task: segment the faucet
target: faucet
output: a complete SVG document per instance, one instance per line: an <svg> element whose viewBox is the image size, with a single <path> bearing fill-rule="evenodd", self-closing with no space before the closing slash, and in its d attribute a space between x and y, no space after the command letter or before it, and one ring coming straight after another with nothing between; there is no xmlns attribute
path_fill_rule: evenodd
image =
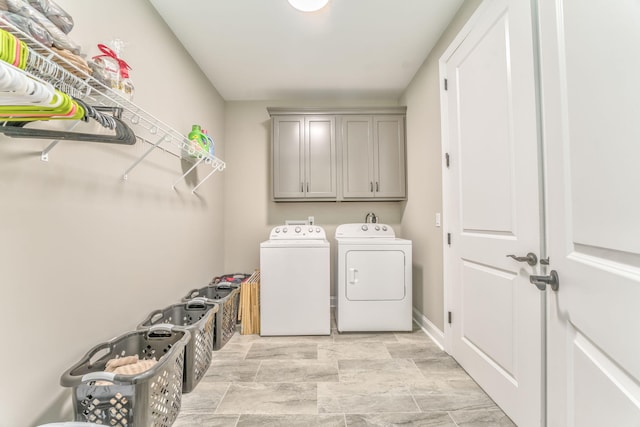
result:
<svg viewBox="0 0 640 427"><path fill-rule="evenodd" d="M367 223L377 223L378 221L378 219L374 212L370 212L366 214L365 221Z"/></svg>

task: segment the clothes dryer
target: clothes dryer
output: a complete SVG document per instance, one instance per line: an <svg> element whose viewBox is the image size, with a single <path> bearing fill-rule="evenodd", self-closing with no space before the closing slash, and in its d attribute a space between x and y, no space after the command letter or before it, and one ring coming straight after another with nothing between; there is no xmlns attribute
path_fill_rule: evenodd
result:
<svg viewBox="0 0 640 427"><path fill-rule="evenodd" d="M294 335L329 335L331 330L330 318L330 248L324 229L316 225L285 225L273 227L268 240L260 244L260 335L265 336Z"/></svg>
<svg viewBox="0 0 640 427"><path fill-rule="evenodd" d="M337 242L335 287L336 323L339 332L356 331L412 331L412 241L404 239L396 238L393 228L387 224L365 223L338 225L335 236Z"/></svg>

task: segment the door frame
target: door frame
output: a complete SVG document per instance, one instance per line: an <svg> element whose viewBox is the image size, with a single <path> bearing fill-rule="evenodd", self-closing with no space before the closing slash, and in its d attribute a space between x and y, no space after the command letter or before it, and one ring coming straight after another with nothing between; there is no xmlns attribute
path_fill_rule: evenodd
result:
<svg viewBox="0 0 640 427"><path fill-rule="evenodd" d="M443 270L443 330L444 338L443 343L446 353L451 354L453 345L448 314L453 304L453 297L450 285L451 281L449 269L452 264L451 253L447 250L448 244L448 235L446 231L452 221L451 214L453 210L453 203L451 177L447 167L450 160L446 157L450 151L449 133L447 131L450 121L448 96L445 88L447 64L458 48L469 35L479 19L490 6L491 1L483 1L451 42L439 59L440 112L441 116L441 147L442 157L441 162L442 178L442 224Z"/></svg>

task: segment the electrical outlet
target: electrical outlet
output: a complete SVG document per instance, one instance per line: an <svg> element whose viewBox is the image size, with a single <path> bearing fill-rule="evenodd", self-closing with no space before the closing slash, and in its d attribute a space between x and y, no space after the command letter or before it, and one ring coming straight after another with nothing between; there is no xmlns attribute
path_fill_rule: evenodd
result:
<svg viewBox="0 0 640 427"><path fill-rule="evenodd" d="M440 213L436 213L435 223L436 227L440 227L441 225L441 215Z"/></svg>
<svg viewBox="0 0 640 427"><path fill-rule="evenodd" d="M314 225L315 221L314 216L310 216L309 215L308 220L309 225Z"/></svg>

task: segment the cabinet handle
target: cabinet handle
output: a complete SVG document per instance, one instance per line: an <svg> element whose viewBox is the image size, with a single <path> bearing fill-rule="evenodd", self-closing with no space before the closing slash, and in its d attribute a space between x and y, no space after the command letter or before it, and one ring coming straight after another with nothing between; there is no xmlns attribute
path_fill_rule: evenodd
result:
<svg viewBox="0 0 640 427"><path fill-rule="evenodd" d="M304 192L304 183L301 182L301 192Z"/></svg>
<svg viewBox="0 0 640 427"><path fill-rule="evenodd" d="M307 192L309 192L309 184L307 181L306 186Z"/></svg>
<svg viewBox="0 0 640 427"><path fill-rule="evenodd" d="M376 192L379 192L379 182L376 182Z"/></svg>
<svg viewBox="0 0 640 427"><path fill-rule="evenodd" d="M370 192L373 192L373 182L370 182Z"/></svg>

